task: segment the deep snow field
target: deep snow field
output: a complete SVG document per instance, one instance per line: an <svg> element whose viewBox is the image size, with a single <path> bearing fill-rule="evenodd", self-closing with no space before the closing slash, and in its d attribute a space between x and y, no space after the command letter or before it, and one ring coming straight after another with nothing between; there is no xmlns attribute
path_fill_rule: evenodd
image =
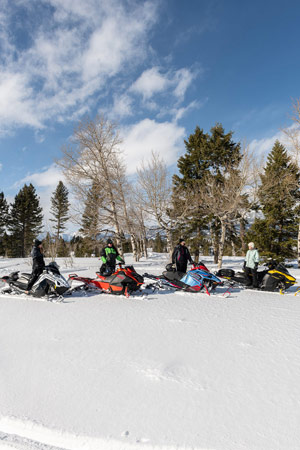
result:
<svg viewBox="0 0 300 450"><path fill-rule="evenodd" d="M161 291L142 297L129 298L95 293L75 293L60 303L34 299L24 295L18 298L0 295L0 449L37 450L168 450L208 449L225 450L285 450L300 449L300 295L294 296L295 286L288 295L235 289L229 298L192 293ZM93 276L101 263L97 258L57 259L63 275L71 273ZM166 255L155 254L134 264L138 272L160 274L168 261ZM31 271L29 260L0 258L0 277L15 270ZM224 267L241 268L242 258L225 258ZM300 269L289 269L300 285ZM203 258L210 269L215 269L211 258ZM131 256L126 255L126 263L133 263Z"/></svg>

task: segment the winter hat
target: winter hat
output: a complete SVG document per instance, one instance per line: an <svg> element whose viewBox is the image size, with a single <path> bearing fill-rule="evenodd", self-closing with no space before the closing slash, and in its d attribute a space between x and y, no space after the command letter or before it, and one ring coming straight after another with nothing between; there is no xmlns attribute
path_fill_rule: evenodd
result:
<svg viewBox="0 0 300 450"><path fill-rule="evenodd" d="M180 243L185 242L185 239L181 238L180 240L179 238L179 244L182 244Z"/></svg>
<svg viewBox="0 0 300 450"><path fill-rule="evenodd" d="M34 246L37 247L42 244L42 241L41 241L37 239L35 239L34 242Z"/></svg>
<svg viewBox="0 0 300 450"><path fill-rule="evenodd" d="M107 239L107 246L109 244L113 244L113 241L111 239Z"/></svg>
<svg viewBox="0 0 300 450"><path fill-rule="evenodd" d="M255 248L255 244L252 242L251 241L248 245L249 248L250 246L253 250Z"/></svg>

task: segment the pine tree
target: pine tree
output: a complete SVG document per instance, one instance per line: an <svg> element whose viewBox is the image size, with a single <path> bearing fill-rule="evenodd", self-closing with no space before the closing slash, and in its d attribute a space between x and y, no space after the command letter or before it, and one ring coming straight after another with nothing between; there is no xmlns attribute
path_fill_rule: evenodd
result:
<svg viewBox="0 0 300 450"><path fill-rule="evenodd" d="M62 181L59 181L58 185L51 198L51 203L52 205L50 211L54 218L49 220L54 222L54 229L56 233L56 240L58 240L61 236L62 231L66 229L65 225L69 218L69 213L68 215L70 204L68 198L68 190L65 186Z"/></svg>
<svg viewBox="0 0 300 450"><path fill-rule="evenodd" d="M185 197L185 193L190 191L195 197L202 192L206 177L209 175L214 177L220 185L219 189L222 190L222 182L224 179L224 173L228 170L233 170L237 168L242 158L240 144L236 143L232 140L233 132L225 133L224 129L221 124L216 124L210 131L210 136L197 126L194 133L190 135L187 141L185 141L186 151L185 155L180 157L177 164L180 174L173 177L174 188L178 195ZM193 204L193 209L182 227L183 234L186 236L194 236L193 244L196 258L199 256L199 247L207 246L207 240L206 235L209 229L212 236L212 240L214 244L214 254L215 262L217 262L221 228L219 219L215 217L213 213L210 214L200 203L196 209ZM187 197L184 201L189 201L187 193Z"/></svg>
<svg viewBox="0 0 300 450"><path fill-rule="evenodd" d="M24 257L28 255L31 249L33 241L42 230L42 219L43 221L42 209L39 204L39 199L37 196L35 189L31 183L28 187L26 184L24 186L15 197L14 203L11 205L8 228L13 242L13 252L12 256L19 257Z"/></svg>
<svg viewBox="0 0 300 450"><path fill-rule="evenodd" d="M283 145L276 141L267 159L267 163L264 172L261 176L261 185L258 194L261 211L264 217L256 219L249 231L248 235L249 239L253 240L263 255L277 259L291 258L295 252L299 212L296 205L299 198L299 173L297 167L292 161Z"/></svg>
<svg viewBox="0 0 300 450"><path fill-rule="evenodd" d="M154 240L153 251L159 253L163 253L166 245L165 241L163 240L160 234L161 233L156 233L155 239Z"/></svg>
<svg viewBox="0 0 300 450"><path fill-rule="evenodd" d="M5 231L7 227L8 223L8 205L3 192L1 192L0 195L0 254L2 257L5 253Z"/></svg>

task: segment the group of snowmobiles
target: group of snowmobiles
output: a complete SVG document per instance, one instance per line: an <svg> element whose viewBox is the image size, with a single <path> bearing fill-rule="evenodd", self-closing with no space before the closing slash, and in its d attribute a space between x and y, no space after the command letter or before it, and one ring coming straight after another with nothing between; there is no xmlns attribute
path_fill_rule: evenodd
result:
<svg viewBox="0 0 300 450"><path fill-rule="evenodd" d="M116 271L107 276L96 271L96 278L81 277L76 274L70 274L68 280L62 276L56 262L50 262L44 269L30 291L30 295L34 297L42 297L54 301L62 301L65 295L69 295L76 291L94 291L126 296L137 295L150 290L155 291L162 289L170 289L187 292L204 293L211 295L218 293L226 298L234 288L247 288L247 281L243 272L236 272L232 269L221 269L214 273L210 272L203 262L195 263L186 273L178 272L173 264L167 264L166 269L160 276L147 273L141 275L137 273L132 265L126 266L120 263ZM272 260L266 263L266 269L258 272L258 289L262 291L283 293L296 283L296 279L290 274L284 264ZM31 274L17 272L13 272L7 276L1 277L4 287L0 288L0 294L25 294ZM221 288L222 293L218 292L217 288ZM146 284L147 279L150 283Z"/></svg>

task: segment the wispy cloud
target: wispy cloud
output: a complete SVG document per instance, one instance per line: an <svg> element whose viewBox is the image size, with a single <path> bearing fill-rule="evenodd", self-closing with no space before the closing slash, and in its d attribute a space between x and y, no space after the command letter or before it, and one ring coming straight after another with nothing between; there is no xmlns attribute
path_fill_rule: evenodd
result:
<svg viewBox="0 0 300 450"><path fill-rule="evenodd" d="M54 189L60 180L64 181L65 179L63 174L59 167L54 164L50 166L42 169L38 172L29 174L20 180L15 184L15 187L20 187L25 184L32 183L35 187L40 188L50 187Z"/></svg>
<svg viewBox="0 0 300 450"><path fill-rule="evenodd" d="M252 140L249 145L250 149L259 155L261 155L265 154L265 155L271 151L274 144L277 139L281 144L285 146L287 150L291 150L291 143L284 132L280 129L278 132L271 136L266 137L258 140L256 139ZM299 128L295 125L291 125L293 126L291 126L287 128L291 130L297 128ZM300 129L299 132L300 134Z"/></svg>
<svg viewBox="0 0 300 450"><path fill-rule="evenodd" d="M159 67L152 67L152 68L145 70L141 75L132 85L129 90L142 96L144 100L148 100L157 94L164 93L171 91L174 96L178 99L183 100L186 91L195 77L195 74L190 69L184 68L177 70L163 72Z"/></svg>
<svg viewBox="0 0 300 450"><path fill-rule="evenodd" d="M117 0L105 1L86 0L84 4L78 0L51 0L26 2L18 0L11 5L8 1L4 1L6 7L1 10L0 21L3 26L0 33L0 44L2 67L0 74L0 117L2 132L14 126L30 126L41 130L47 120L53 119L62 121L72 116L76 110L93 104L95 93L103 91L107 81L121 72L125 64L127 69L143 61L147 53L147 33L156 19L156 2L146 1L137 6L135 2L125 4ZM13 24L20 34L18 41L10 30L17 11L24 16L25 24ZM31 28L26 21L31 16L42 20L31 23ZM23 46L20 45L20 36L24 35Z"/></svg>

